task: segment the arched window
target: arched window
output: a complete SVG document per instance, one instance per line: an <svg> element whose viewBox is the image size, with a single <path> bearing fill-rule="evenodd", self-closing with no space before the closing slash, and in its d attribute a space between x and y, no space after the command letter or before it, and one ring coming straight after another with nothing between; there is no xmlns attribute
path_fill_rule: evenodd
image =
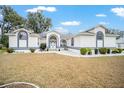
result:
<svg viewBox="0 0 124 93"><path fill-rule="evenodd" d="M50 39L50 41L56 41L57 40L56 36L51 36Z"/></svg>
<svg viewBox="0 0 124 93"><path fill-rule="evenodd" d="M18 34L18 45L16 46L21 47L28 47L28 33L25 31L20 31ZM23 45L22 43L23 41Z"/></svg>
<svg viewBox="0 0 124 93"><path fill-rule="evenodd" d="M20 31L18 35L19 40L27 40L28 37L27 32L23 31Z"/></svg>
<svg viewBox="0 0 124 93"><path fill-rule="evenodd" d="M67 46L67 44L66 40L62 39L61 42L61 47L63 47Z"/></svg>
<svg viewBox="0 0 124 93"><path fill-rule="evenodd" d="M103 32L99 31L99 33L98 31L96 37L97 39L98 40L103 40L104 37Z"/></svg>
<svg viewBox="0 0 124 93"><path fill-rule="evenodd" d="M74 46L74 38L71 38L71 46Z"/></svg>

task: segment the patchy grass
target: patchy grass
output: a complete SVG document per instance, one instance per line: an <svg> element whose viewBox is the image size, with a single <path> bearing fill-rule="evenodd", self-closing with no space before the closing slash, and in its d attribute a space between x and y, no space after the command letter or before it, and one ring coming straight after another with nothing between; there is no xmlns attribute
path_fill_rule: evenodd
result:
<svg viewBox="0 0 124 93"><path fill-rule="evenodd" d="M66 56L62 55L54 54L1 54L0 57L0 85L13 82L28 82L33 83L41 87L88 87L124 87L124 56L118 57L109 57L89 58L79 58Z"/></svg>

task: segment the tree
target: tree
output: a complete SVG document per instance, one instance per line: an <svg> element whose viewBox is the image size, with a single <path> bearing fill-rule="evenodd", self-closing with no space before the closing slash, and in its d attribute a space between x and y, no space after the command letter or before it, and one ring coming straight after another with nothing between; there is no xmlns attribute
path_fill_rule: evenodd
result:
<svg viewBox="0 0 124 93"><path fill-rule="evenodd" d="M1 21L2 28L2 32L5 33L6 33L11 30L15 30L14 29L22 27L24 24L24 19L18 14L17 13L17 12L13 10L10 6L0 6L0 13L1 13L3 17Z"/></svg>
<svg viewBox="0 0 124 93"><path fill-rule="evenodd" d="M38 33L46 31L48 31L51 26L52 26L51 19L46 17L41 13L43 12L37 12L35 13L28 13L26 25L26 27L34 31L34 33Z"/></svg>
<svg viewBox="0 0 124 93"><path fill-rule="evenodd" d="M6 47L8 48L8 44L9 46L8 42L9 42L8 36L4 35L2 35L0 42L2 44Z"/></svg>

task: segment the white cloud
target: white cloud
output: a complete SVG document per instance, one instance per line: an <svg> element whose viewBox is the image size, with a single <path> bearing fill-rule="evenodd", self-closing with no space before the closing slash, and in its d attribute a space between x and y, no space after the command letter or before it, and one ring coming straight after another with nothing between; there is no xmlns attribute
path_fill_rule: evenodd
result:
<svg viewBox="0 0 124 93"><path fill-rule="evenodd" d="M99 22L99 24L104 25L109 25L109 22Z"/></svg>
<svg viewBox="0 0 124 93"><path fill-rule="evenodd" d="M80 22L78 21L68 21L64 22L61 22L62 25L67 26L79 26L80 24Z"/></svg>
<svg viewBox="0 0 124 93"><path fill-rule="evenodd" d="M124 17L124 8L120 7L115 7L117 8L112 8L111 11L112 12L116 14L117 16Z"/></svg>
<svg viewBox="0 0 124 93"><path fill-rule="evenodd" d="M63 28L64 27L55 27L55 31L56 31L60 33L65 34L69 32L68 30Z"/></svg>
<svg viewBox="0 0 124 93"><path fill-rule="evenodd" d="M54 12L58 10L54 7L48 7L42 6L38 6L38 7L30 9L27 9L26 12L29 12L34 13L40 11L41 11Z"/></svg>
<svg viewBox="0 0 124 93"><path fill-rule="evenodd" d="M96 17L106 17L108 15L102 14L96 14Z"/></svg>

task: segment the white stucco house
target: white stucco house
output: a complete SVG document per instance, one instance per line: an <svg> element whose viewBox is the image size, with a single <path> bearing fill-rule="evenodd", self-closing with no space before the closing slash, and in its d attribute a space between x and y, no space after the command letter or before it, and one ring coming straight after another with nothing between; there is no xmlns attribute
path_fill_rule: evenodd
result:
<svg viewBox="0 0 124 93"><path fill-rule="evenodd" d="M63 47L63 46L67 46L69 48L75 49L79 49L83 47L88 47L93 49L96 48L104 47L113 48L117 47L116 40L117 35L109 33L108 29L105 27L101 25L99 25L86 31L81 32L76 35L69 36L67 35L65 36L59 33L60 32L52 31L44 32L40 34L36 34L32 32L34 31L29 31L25 29L20 29L13 31L12 32L7 34L9 37L9 46L10 48L19 49L25 49L34 48L38 49L39 48L41 43L46 43L47 48L50 49L59 49Z"/></svg>
<svg viewBox="0 0 124 93"><path fill-rule="evenodd" d="M116 41L117 44L118 49L119 48L123 48L124 50L124 31L121 31L120 34L119 38L117 38L117 43Z"/></svg>

